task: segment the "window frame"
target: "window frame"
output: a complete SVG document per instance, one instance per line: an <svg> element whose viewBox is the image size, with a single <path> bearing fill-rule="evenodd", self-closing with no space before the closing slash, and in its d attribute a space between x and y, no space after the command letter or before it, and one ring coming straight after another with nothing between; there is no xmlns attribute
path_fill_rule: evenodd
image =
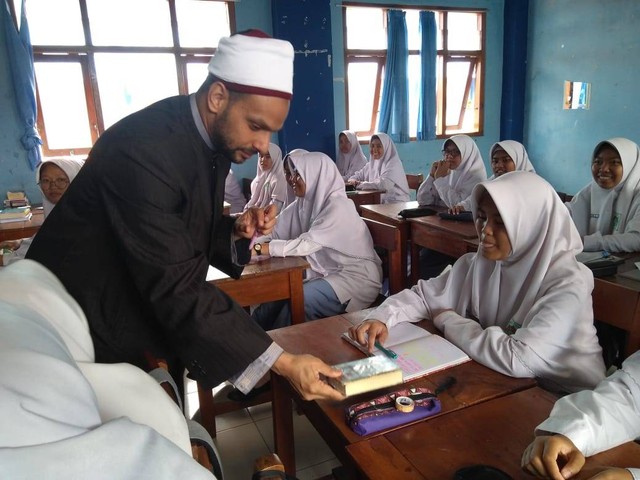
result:
<svg viewBox="0 0 640 480"><path fill-rule="evenodd" d="M438 64L436 78L438 83L437 96L436 138L441 139L447 138L457 133L447 133L447 129L460 129L466 112L473 78L473 69L476 68L476 83L481 84L474 97L474 108L478 109L478 132L458 132L471 136L484 136L484 110L486 47L486 9L443 7L426 8L425 6L358 3L342 1L343 12L342 25L343 23L345 110L346 125L349 125L349 82L348 69L350 64L359 62L378 63L378 69L375 86L374 99L372 107L370 130L354 132L361 142L366 143L375 132L387 50L347 49L347 31L346 8L351 7L375 8L385 11L391 9L426 11L434 11L439 17L439 25L442 36L442 47L437 49ZM478 14L482 29L480 50L452 50L448 49L447 27L448 13L457 13L461 12ZM447 116L447 79L445 74L448 63L469 62L469 71L458 118L458 124L442 126ZM409 49L408 56L420 54L419 50ZM409 141L417 141L416 137L412 136ZM383 19L386 23L386 14Z"/></svg>
<svg viewBox="0 0 640 480"><path fill-rule="evenodd" d="M92 145L105 130L95 65L94 55L101 53L167 53L173 55L176 63L178 93L188 94L187 65L194 63L208 63L217 48L207 48L179 47L176 0L167 0L169 10L173 45L165 47L95 46L92 42L89 23L89 18L86 0L78 0L80 7L81 18L85 41L85 45L54 45L32 45L34 63L58 62L63 63L79 63L81 67ZM48 146L46 126L36 77L36 94L38 113L36 126L43 142L42 149L44 156L75 155L87 155L92 148L76 148L52 149ZM230 0L203 0L225 3L227 7L230 32L235 33L236 23L234 2ZM11 8L14 19L16 21L15 9Z"/></svg>

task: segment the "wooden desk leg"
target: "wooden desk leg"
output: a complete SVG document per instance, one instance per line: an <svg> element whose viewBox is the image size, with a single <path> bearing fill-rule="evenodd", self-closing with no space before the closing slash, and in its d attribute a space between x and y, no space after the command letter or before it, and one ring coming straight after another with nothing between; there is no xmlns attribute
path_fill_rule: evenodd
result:
<svg viewBox="0 0 640 480"><path fill-rule="evenodd" d="M290 303L292 324L297 324L304 323L305 319L303 281L303 271L299 269L289 273Z"/></svg>
<svg viewBox="0 0 640 480"><path fill-rule="evenodd" d="M204 388L198 381L197 385L199 402L200 422L205 429L208 431L212 438L216 438L216 429L215 416L214 401L212 389Z"/></svg>
<svg viewBox="0 0 640 480"><path fill-rule="evenodd" d="M296 475L295 452L293 433L293 418L292 399L289 393L290 386L285 378L273 372L271 374L272 396L272 412L275 452L279 456L285 467L286 472L292 475Z"/></svg>

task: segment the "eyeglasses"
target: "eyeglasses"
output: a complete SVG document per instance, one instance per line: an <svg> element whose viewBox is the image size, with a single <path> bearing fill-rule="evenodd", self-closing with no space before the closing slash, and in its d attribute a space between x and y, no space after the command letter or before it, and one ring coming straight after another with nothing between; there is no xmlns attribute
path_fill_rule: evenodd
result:
<svg viewBox="0 0 640 480"><path fill-rule="evenodd" d="M69 184L69 180L64 178L59 178L52 180L48 179L44 178L46 179L41 179L39 183L37 184L46 189L50 187L50 185L53 185L58 188L64 188Z"/></svg>
<svg viewBox="0 0 640 480"><path fill-rule="evenodd" d="M503 165L513 161L510 156L496 156L491 158L491 163L492 165L503 164Z"/></svg>
<svg viewBox="0 0 640 480"><path fill-rule="evenodd" d="M443 156L447 156L454 157L460 156L461 152L457 149L450 148L448 149L443 149L442 152Z"/></svg>

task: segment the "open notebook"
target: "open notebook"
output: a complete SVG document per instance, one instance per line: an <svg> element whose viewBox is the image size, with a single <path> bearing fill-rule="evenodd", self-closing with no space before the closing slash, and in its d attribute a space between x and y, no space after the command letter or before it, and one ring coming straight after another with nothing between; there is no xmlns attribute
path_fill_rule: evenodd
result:
<svg viewBox="0 0 640 480"><path fill-rule="evenodd" d="M432 334L424 329L408 322L397 324L389 330L389 335L384 345L385 349L393 351L397 355L396 362L403 372L404 382L471 360L469 356L459 348L441 336ZM366 348L350 338L348 332L343 332L342 338L368 355ZM386 355L377 348L373 351L375 355Z"/></svg>

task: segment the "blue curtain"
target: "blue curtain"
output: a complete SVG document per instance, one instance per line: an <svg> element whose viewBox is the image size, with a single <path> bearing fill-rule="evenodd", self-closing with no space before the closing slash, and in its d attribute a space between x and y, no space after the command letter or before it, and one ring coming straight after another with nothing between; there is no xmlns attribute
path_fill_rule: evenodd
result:
<svg viewBox="0 0 640 480"><path fill-rule="evenodd" d="M405 12L398 10L388 10L387 57L385 67L385 75L378 124L378 130L388 134L395 143L409 143L408 80L407 66L408 62L408 39L405 16Z"/></svg>
<svg viewBox="0 0 640 480"><path fill-rule="evenodd" d="M436 138L436 90L437 34L435 16L434 12L422 11L419 14L419 20L421 36L421 77L418 118L417 135L417 140L432 140Z"/></svg>
<svg viewBox="0 0 640 480"><path fill-rule="evenodd" d="M32 49L25 9L25 0L22 0L20 28L18 31L11 15L8 0L4 0L3 10L5 35L10 67L19 116L24 128L24 133L21 139L22 144L27 153L29 164L33 171L41 161L41 153L40 146L42 142L36 128L37 108L35 88L35 75Z"/></svg>

